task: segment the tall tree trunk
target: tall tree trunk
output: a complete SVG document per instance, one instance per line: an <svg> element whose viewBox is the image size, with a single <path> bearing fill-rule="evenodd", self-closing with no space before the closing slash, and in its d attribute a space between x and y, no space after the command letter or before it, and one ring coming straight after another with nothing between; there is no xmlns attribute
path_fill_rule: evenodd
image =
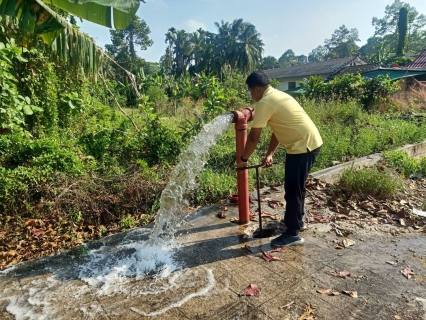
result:
<svg viewBox="0 0 426 320"><path fill-rule="evenodd" d="M408 20L408 12L407 8L403 7L400 10L399 14L398 29L398 43L396 53L397 57L405 54L405 49L407 40Z"/></svg>

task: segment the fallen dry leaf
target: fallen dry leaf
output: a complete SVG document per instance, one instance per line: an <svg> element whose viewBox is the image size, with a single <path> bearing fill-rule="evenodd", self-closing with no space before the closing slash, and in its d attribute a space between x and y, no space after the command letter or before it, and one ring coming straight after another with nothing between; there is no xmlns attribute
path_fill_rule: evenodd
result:
<svg viewBox="0 0 426 320"><path fill-rule="evenodd" d="M407 279L410 279L412 275L414 275L413 269L412 271L410 268L406 267L400 271Z"/></svg>
<svg viewBox="0 0 426 320"><path fill-rule="evenodd" d="M260 249L262 253L262 257L265 261L269 262L275 260L283 261L284 260L280 257L276 256L264 251L261 249Z"/></svg>
<svg viewBox="0 0 426 320"><path fill-rule="evenodd" d="M344 278L351 275L351 272L345 270L345 271L338 272L338 271L333 270L329 272L334 276Z"/></svg>
<svg viewBox="0 0 426 320"><path fill-rule="evenodd" d="M343 245L345 248L355 245L355 241L354 241L350 239L345 238L343 241Z"/></svg>
<svg viewBox="0 0 426 320"><path fill-rule="evenodd" d="M357 291L347 291L343 290L345 291L341 291L347 295L349 295L349 296L354 298L358 298L358 296Z"/></svg>
<svg viewBox="0 0 426 320"><path fill-rule="evenodd" d="M315 319L312 313L318 309L311 307L310 303L305 306L305 312L300 316L298 320L313 320Z"/></svg>
<svg viewBox="0 0 426 320"><path fill-rule="evenodd" d="M241 296L256 296L260 294L261 290L261 289L258 285L254 284L251 284L245 288L243 292L238 295Z"/></svg>
<svg viewBox="0 0 426 320"><path fill-rule="evenodd" d="M277 208L277 204L276 204L272 202L268 202L268 204L272 209L276 209Z"/></svg>
<svg viewBox="0 0 426 320"><path fill-rule="evenodd" d="M30 226L40 226L44 225L43 221L38 219L30 219L28 220L24 223L24 225L25 227Z"/></svg>
<svg viewBox="0 0 426 320"><path fill-rule="evenodd" d="M396 266L398 264L396 262L392 261L386 261L386 263L392 265L392 266Z"/></svg>
<svg viewBox="0 0 426 320"><path fill-rule="evenodd" d="M44 232L44 230L42 229L34 229L33 231L33 235L37 237L38 236Z"/></svg>
<svg viewBox="0 0 426 320"><path fill-rule="evenodd" d="M218 211L217 217L222 219L225 218L226 218L225 211L220 211L219 213Z"/></svg>
<svg viewBox="0 0 426 320"><path fill-rule="evenodd" d="M350 272L345 270L346 271L342 271L338 274L342 277L350 276L352 274Z"/></svg>
<svg viewBox="0 0 426 320"><path fill-rule="evenodd" d="M332 289L323 289L321 290L317 290L318 293L323 294L328 294L332 292Z"/></svg>
<svg viewBox="0 0 426 320"><path fill-rule="evenodd" d="M394 315L394 318L398 320L399 320L403 319L398 315Z"/></svg>

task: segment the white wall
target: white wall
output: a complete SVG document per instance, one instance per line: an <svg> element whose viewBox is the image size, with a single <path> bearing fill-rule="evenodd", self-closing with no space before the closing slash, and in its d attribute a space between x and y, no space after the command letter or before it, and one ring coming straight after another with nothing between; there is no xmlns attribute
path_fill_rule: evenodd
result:
<svg viewBox="0 0 426 320"><path fill-rule="evenodd" d="M280 83L278 90L283 91L284 91L288 90L288 86L289 82L296 82L296 87L299 87L301 82L305 81L303 80L309 77L304 77L302 78L293 78L277 79ZM325 81L325 79L327 78L323 77Z"/></svg>

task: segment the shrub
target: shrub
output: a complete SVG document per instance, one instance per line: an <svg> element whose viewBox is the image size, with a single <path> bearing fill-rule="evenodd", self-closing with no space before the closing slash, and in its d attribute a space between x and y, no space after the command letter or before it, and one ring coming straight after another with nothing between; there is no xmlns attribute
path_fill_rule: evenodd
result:
<svg viewBox="0 0 426 320"><path fill-rule="evenodd" d="M155 118L147 123L145 135L143 139L143 144L145 147L144 159L151 165L156 165L161 164L166 165L175 163L179 154L184 144L178 133L162 125L158 118Z"/></svg>
<svg viewBox="0 0 426 320"><path fill-rule="evenodd" d="M346 102L353 100L359 101L365 109L372 108L374 105L388 101L392 94L401 89L398 84L390 80L388 76L379 76L373 79L370 79L363 77L359 74L346 74L335 78L326 83L324 81L321 76L312 76L300 84L304 86L306 91L305 96L310 99L321 100L323 99L328 101L337 99Z"/></svg>
<svg viewBox="0 0 426 320"><path fill-rule="evenodd" d="M402 189L402 182L398 179L389 171L379 171L376 167L357 170L352 167L343 171L339 178L338 182L341 187L352 193L361 193L368 194L373 196L386 197L392 196Z"/></svg>
<svg viewBox="0 0 426 320"><path fill-rule="evenodd" d="M406 153L401 151L391 151L387 152L382 152L386 163L392 167L396 168L400 172L405 176L409 176L410 174L415 173L421 171L421 167L419 162L415 158L411 157Z"/></svg>
<svg viewBox="0 0 426 320"><path fill-rule="evenodd" d="M236 191L236 175L234 170L229 168L225 172L225 170L220 173L215 172L208 168L201 173L198 178L199 187L197 191L194 192L194 199L196 203L203 203L201 204L212 202L224 197L228 196Z"/></svg>

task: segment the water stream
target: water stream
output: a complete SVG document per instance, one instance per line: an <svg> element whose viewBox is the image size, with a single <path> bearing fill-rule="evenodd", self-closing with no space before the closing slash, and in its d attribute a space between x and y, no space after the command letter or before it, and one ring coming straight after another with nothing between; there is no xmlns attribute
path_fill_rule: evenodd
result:
<svg viewBox="0 0 426 320"><path fill-rule="evenodd" d="M176 227L185 217L188 210L189 203L187 198L191 192L195 190L197 186L196 178L203 169L208 160L209 150L215 144L218 139L229 126L233 119L233 115L229 113L217 116L212 122L205 125L202 130L197 136L193 138L189 146L179 157L179 162L172 172L171 178L168 184L162 193L160 201L160 208L157 216L154 230L151 239L155 239L167 237L171 237Z"/></svg>
<svg viewBox="0 0 426 320"><path fill-rule="evenodd" d="M91 299L87 305L81 306L83 300L91 296L98 298L103 296L114 297L118 302L132 297L149 296L157 296L184 285L187 291L168 304L157 306L148 303L144 305L138 300L137 304L129 307L132 311L145 316L157 316L188 301L194 297L209 294L218 289L211 269L185 269L173 258L179 247L179 242L175 240L174 234L181 223L188 215L189 204L188 199L189 195L196 190L197 184L196 178L203 169L209 158L209 150L217 141L232 122L233 115L229 113L218 116L211 122L205 125L201 132L191 140L189 147L179 156L179 162L173 170L168 184L162 193L158 212L154 229L135 229L123 234L105 238L94 246L86 246L87 250L82 257L69 255L62 257L51 257L34 262L36 266L18 265L0 272L0 280L16 278L7 289L0 293L0 303L7 302L6 310L17 319L68 319L67 314L76 313L90 319L95 319L103 312L103 308ZM206 275L199 277L195 280L200 273Z"/></svg>

